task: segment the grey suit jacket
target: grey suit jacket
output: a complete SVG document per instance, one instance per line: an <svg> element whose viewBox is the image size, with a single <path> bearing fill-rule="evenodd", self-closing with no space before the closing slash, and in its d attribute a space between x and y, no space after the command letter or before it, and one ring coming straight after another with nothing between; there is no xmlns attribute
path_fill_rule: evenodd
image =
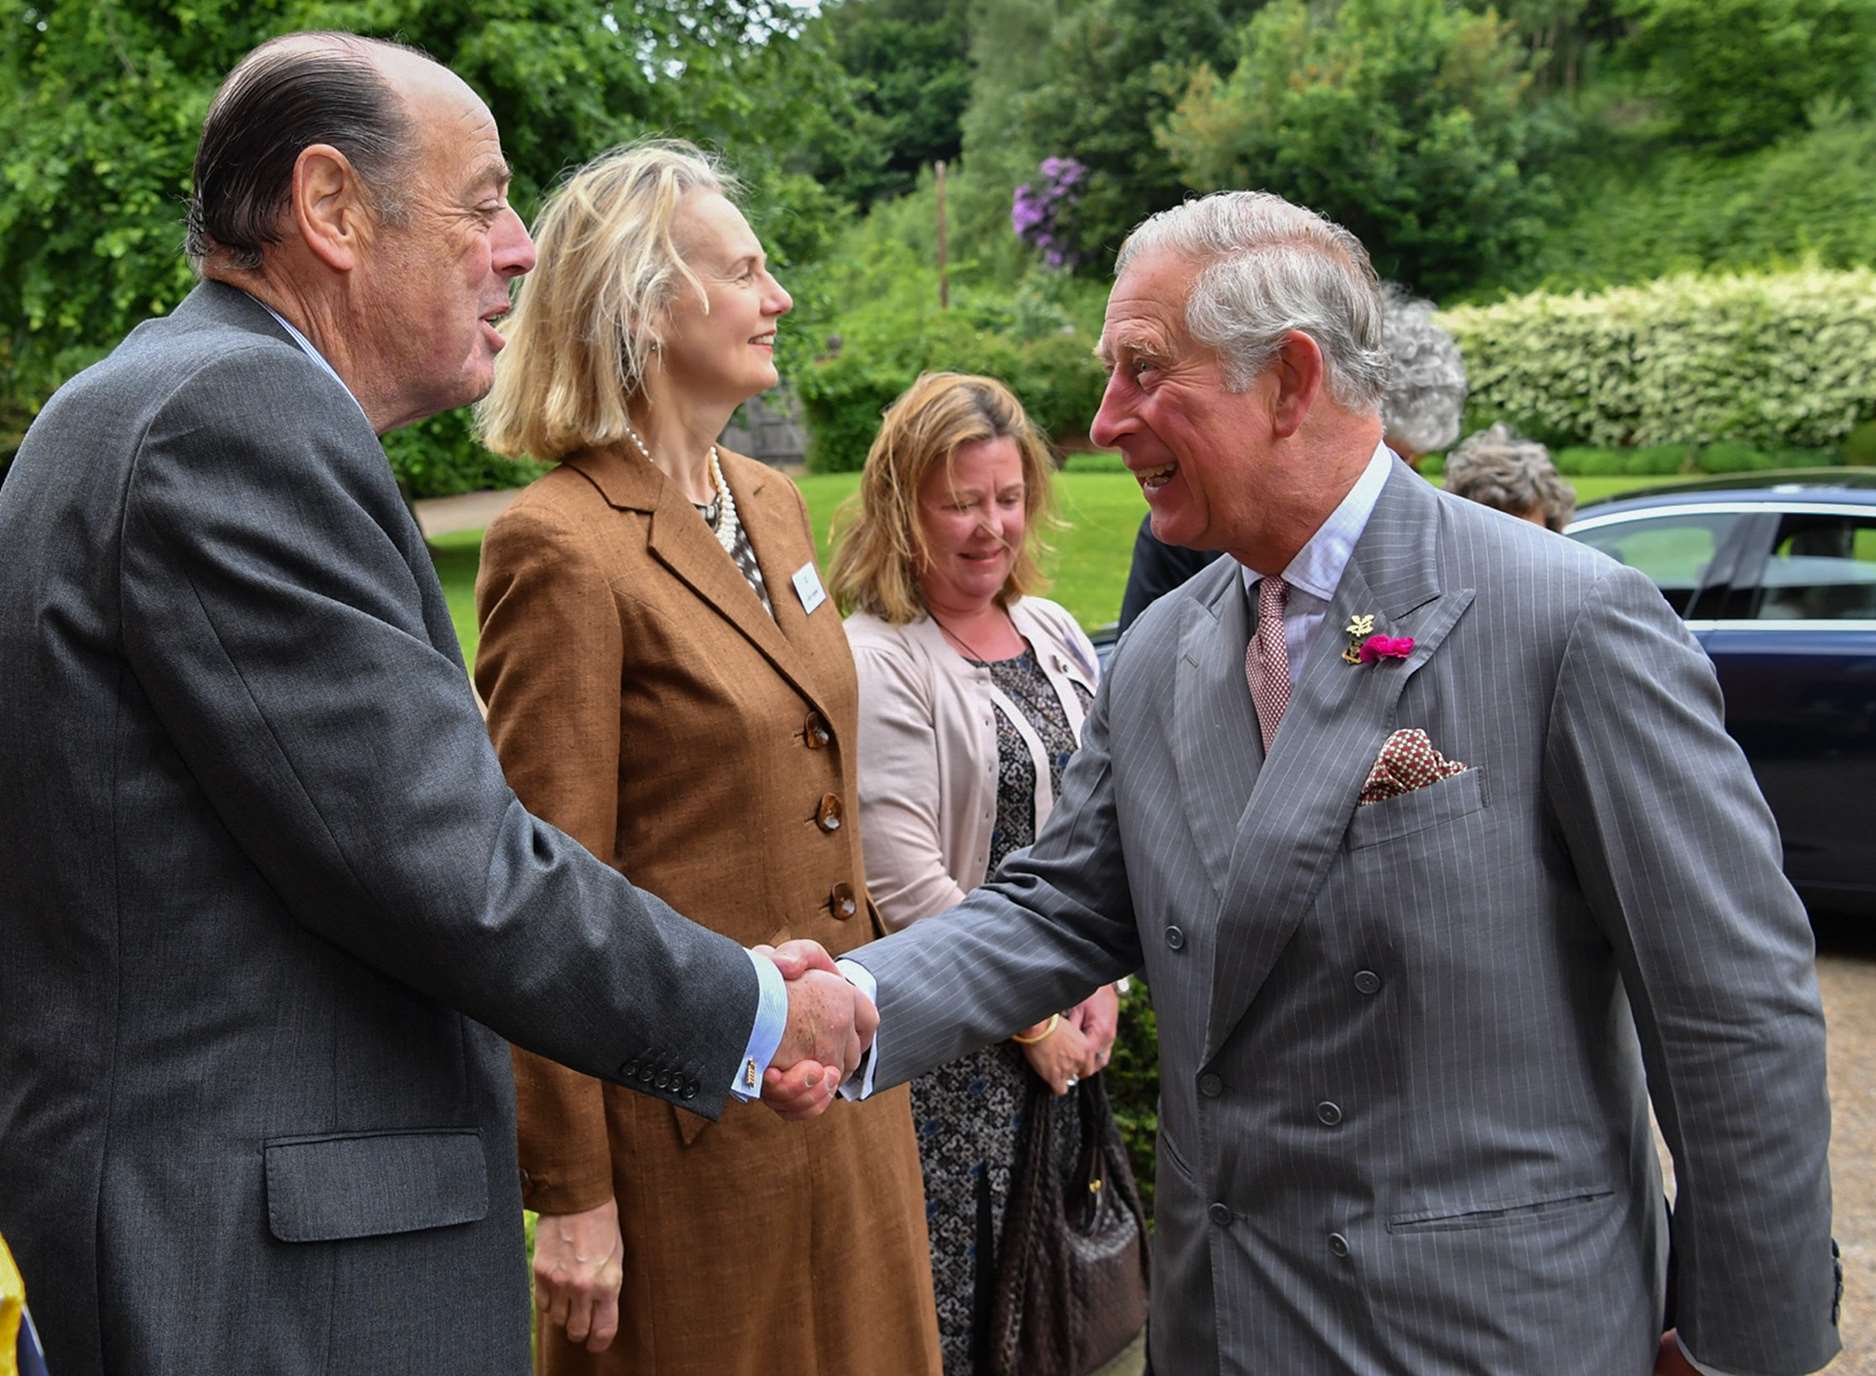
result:
<svg viewBox="0 0 1876 1376"><path fill-rule="evenodd" d="M850 954L878 978L882 1019L878 1083L894 1083L1079 1000L1094 985L1144 964L1158 1017L1162 1088L1151 1349L1156 1372L1646 1373L1660 1332L1667 1223L1647 1119L1649 1087L1679 1170L1674 1228L1682 1334L1702 1360L1740 1373L1810 1372L1836 1351L1823 1032L1807 918L1782 877L1776 828L1722 722L1709 663L1644 577L1533 526L1438 492L1396 463L1298 679L1270 757L1264 759L1243 666L1249 626L1238 564L1225 559L1154 605L1120 644L1046 832L955 912ZM1378 804L1356 801L1384 740L1401 727L1420 727L1468 772ZM1406 661L1346 665L1342 629L1357 612L1417 643Z"/></svg>
<svg viewBox="0 0 1876 1376"><path fill-rule="evenodd" d="M529 1323L507 1038L599 1077L644 1070L663 1096L715 1115L754 1020L755 977L737 944L692 926L522 809L504 782L468 686L442 593L371 428L351 398L240 291L208 283L56 394L28 434L0 499L0 781L0 1226L23 1266L52 1367L61 1376L179 1372L525 1372Z"/></svg>

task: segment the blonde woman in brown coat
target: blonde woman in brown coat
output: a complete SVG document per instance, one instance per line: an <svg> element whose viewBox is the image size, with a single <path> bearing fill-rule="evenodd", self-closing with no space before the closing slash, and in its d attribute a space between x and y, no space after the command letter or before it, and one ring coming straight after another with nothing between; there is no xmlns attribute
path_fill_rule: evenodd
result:
<svg viewBox="0 0 1876 1376"><path fill-rule="evenodd" d="M856 677L836 608L822 593L805 505L789 479L713 444L737 404L777 383L771 348L789 304L717 166L688 145L651 141L605 154L552 195L536 232L541 262L521 292L482 424L490 448L558 463L489 528L476 591L481 634L475 674L505 771L523 803L699 921L749 944L806 937L838 954L883 932L866 892L855 802ZM534 1269L544 1371L687 1376L862 1376L939 1370L919 1159L904 1089L796 1125L755 1107L732 1108L717 1124L515 1050L524 1200L539 1213ZM625 1069L642 1080L684 1071L650 1065Z"/></svg>

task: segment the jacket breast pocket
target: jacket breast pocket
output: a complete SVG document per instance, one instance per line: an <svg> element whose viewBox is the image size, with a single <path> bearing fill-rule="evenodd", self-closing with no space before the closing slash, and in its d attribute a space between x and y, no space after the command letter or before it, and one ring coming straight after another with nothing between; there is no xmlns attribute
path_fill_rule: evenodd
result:
<svg viewBox="0 0 1876 1376"><path fill-rule="evenodd" d="M435 1129L272 1138L264 1143L264 1171L269 1230L281 1242L312 1242L403 1233L477 1221L487 1216L488 1173L480 1131L474 1128Z"/></svg>
<svg viewBox="0 0 1876 1376"><path fill-rule="evenodd" d="M1357 806L1347 832L1347 847L1351 851L1392 841L1472 814L1486 807L1488 799L1483 766L1475 766L1463 772L1381 802Z"/></svg>

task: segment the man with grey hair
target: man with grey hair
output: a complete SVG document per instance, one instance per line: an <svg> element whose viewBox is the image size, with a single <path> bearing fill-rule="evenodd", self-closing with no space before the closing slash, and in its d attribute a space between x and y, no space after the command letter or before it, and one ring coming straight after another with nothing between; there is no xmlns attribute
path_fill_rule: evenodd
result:
<svg viewBox="0 0 1876 1376"><path fill-rule="evenodd" d="M1740 753L1724 732L1713 669L1646 578L1590 550L1434 490L1381 445L1385 363L1376 283L1363 247L1342 228L1269 194L1220 193L1148 219L1122 247L1099 350L1111 376L1091 433L1126 456L1164 540L1230 555L1148 610L1117 648L1044 834L955 910L852 953L842 967L879 1000L880 1037L851 1093L898 1082L1028 1024L1143 965L1157 1015L1161 1077L1150 1362L1161 1373L1629 1373L1687 1369L1688 1353L1719 1373L1808 1373L1838 1350L1822 1020L1807 917L1781 873L1777 832ZM1669 1226L1649 1125L1650 1094L1677 1163L1678 1334L1663 1334Z"/></svg>
<svg viewBox="0 0 1876 1376"><path fill-rule="evenodd" d="M1422 455L1450 444L1457 437L1467 391L1466 371L1456 341L1434 321L1432 303L1413 297L1394 283L1383 284L1382 344L1388 360L1387 385L1383 400L1384 443L1412 467ZM1191 577L1220 555L1218 551L1188 549L1160 541L1153 533L1151 512L1143 519L1137 535L1118 620L1118 630L1124 633L1147 606Z"/></svg>
<svg viewBox="0 0 1876 1376"><path fill-rule="evenodd" d="M460 79L408 48L322 33L266 43L235 68L210 108L197 161L188 245L203 281L169 317L148 323L50 400L26 437L0 500L1 758L11 799L0 817L0 1225L29 1276L51 1368L63 1375L255 1372L518 1373L528 1366L528 1306L507 1038L568 1065L714 1117L731 1096L755 1097L772 1052L820 1094L820 1064L856 1065L873 1013L845 982L818 972L786 986L772 960L689 923L522 808L504 781L470 691L442 592L377 436L487 391L511 280L533 266L533 245L505 198L509 174L490 112Z"/></svg>

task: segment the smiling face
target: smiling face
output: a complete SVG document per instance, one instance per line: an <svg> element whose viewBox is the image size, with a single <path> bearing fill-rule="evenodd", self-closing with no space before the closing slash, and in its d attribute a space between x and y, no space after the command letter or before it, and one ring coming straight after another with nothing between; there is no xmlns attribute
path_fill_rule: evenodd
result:
<svg viewBox="0 0 1876 1376"><path fill-rule="evenodd" d="M669 384L695 401L738 404L778 384L773 355L778 320L792 308L792 299L769 272L761 245L740 211L720 193L695 189L687 193L678 209L672 236L685 263L703 286L704 300L687 284L680 285L663 330L662 367Z"/></svg>
<svg viewBox="0 0 1876 1376"><path fill-rule="evenodd" d="M1245 392L1230 392L1216 352L1190 337L1184 310L1196 269L1187 259L1165 252L1141 256L1121 274L1110 296L1099 351L1110 377L1090 434L1096 444L1120 450L1150 505L1153 533L1163 542L1194 548L1237 550L1257 523L1256 470L1268 447L1270 424L1266 377L1256 378Z"/></svg>
<svg viewBox="0 0 1876 1376"><path fill-rule="evenodd" d="M1026 488L1022 456L1015 439L1007 436L962 444L947 464L935 463L919 485L917 517L928 557L918 579L925 604L940 614L967 615L981 611L1003 590L1026 532Z"/></svg>
<svg viewBox="0 0 1876 1376"><path fill-rule="evenodd" d="M401 189L406 212L397 222L376 224L357 293L367 317L377 375L389 380L385 408L394 424L404 424L482 398L492 386L494 359L503 342L493 323L509 308L509 282L533 268L535 251L526 231L506 199L509 174L493 119L481 101L457 78L432 64L413 62L395 75L406 103L415 151L411 176Z"/></svg>

